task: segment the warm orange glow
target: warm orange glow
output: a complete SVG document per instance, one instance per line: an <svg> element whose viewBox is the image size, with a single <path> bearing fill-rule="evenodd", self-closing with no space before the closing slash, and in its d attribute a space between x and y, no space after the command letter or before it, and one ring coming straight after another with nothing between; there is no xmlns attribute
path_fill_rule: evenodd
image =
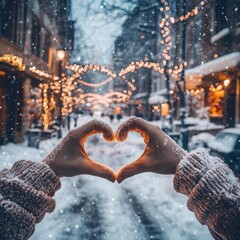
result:
<svg viewBox="0 0 240 240"><path fill-rule="evenodd" d="M227 87L229 86L231 81L229 79L225 79L224 82L224 86Z"/></svg>
<svg viewBox="0 0 240 240"><path fill-rule="evenodd" d="M26 67L24 63L23 58L22 58L18 56L16 56L12 54L4 54L4 55L0 57L0 62L5 62L10 64L16 67L21 71L23 71L27 68Z"/></svg>
<svg viewBox="0 0 240 240"><path fill-rule="evenodd" d="M161 104L161 115L163 116L167 116L169 113L169 107L168 103L165 103Z"/></svg>
<svg viewBox="0 0 240 240"><path fill-rule="evenodd" d="M57 53L57 57L58 61L63 61L66 57L66 52L63 50L58 50Z"/></svg>

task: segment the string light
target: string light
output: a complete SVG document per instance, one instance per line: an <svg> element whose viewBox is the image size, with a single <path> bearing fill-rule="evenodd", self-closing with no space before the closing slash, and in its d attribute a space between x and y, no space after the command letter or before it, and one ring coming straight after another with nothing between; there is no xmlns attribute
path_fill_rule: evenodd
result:
<svg viewBox="0 0 240 240"><path fill-rule="evenodd" d="M50 115L48 103L48 89L49 87L47 83L43 83L39 84L39 87L42 91L42 99L43 97L42 103L43 111L41 117L42 122L44 129L48 129L50 122L50 120L49 115Z"/></svg>
<svg viewBox="0 0 240 240"><path fill-rule="evenodd" d="M89 87L96 87L94 88L100 87L114 80L117 76L117 74L113 72L105 66L93 64L88 64L83 66L81 65L74 64L74 65L67 66L67 70L68 69L75 73L69 78L73 78L70 80L78 79L78 81L79 83ZM91 83L87 82L82 79L81 80L81 75L85 74L89 71L99 71L109 76L107 79L99 83ZM126 78L122 78L128 85L134 92L136 89L136 87L130 82Z"/></svg>
<svg viewBox="0 0 240 240"><path fill-rule="evenodd" d="M205 2L203 1L201 1L200 4L202 6L197 6L192 9L192 10L188 12L184 15L180 16L181 17L174 19L175 18L171 18L171 23L174 23L172 24L179 22L185 21L189 19L187 18L193 17L199 14L199 12L202 8L203 10L205 6Z"/></svg>
<svg viewBox="0 0 240 240"><path fill-rule="evenodd" d="M36 74L41 77L47 78L53 80L57 80L60 78L58 77L57 76L46 73L46 72L36 68L37 67L33 66L29 68L30 71Z"/></svg>
<svg viewBox="0 0 240 240"><path fill-rule="evenodd" d="M119 92L109 92L102 95L101 94L89 93L81 94L78 96L74 97L75 102L78 103L82 103L82 104L87 102L93 104L104 103L102 104L108 105L115 102L121 103L119 102L127 103L128 101L129 96L130 95Z"/></svg>
<svg viewBox="0 0 240 240"><path fill-rule="evenodd" d="M22 58L18 56L16 56L12 54L4 54L4 55L0 57L0 62L10 63L12 65L16 67L21 71L23 71L27 68L26 67L23 61L23 58Z"/></svg>
<svg viewBox="0 0 240 240"><path fill-rule="evenodd" d="M159 63L149 62L145 62L141 60L141 61L134 62L130 62L132 63L130 64L125 68L121 70L120 69L119 76L122 77L128 73L132 73L141 68L146 68L151 69L151 68L155 71L160 73L161 74L163 73L164 69L160 67Z"/></svg>

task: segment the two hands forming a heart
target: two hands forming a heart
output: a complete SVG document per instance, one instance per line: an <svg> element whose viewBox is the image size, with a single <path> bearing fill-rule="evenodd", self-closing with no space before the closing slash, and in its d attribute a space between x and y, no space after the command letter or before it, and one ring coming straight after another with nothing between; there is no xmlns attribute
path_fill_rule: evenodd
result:
<svg viewBox="0 0 240 240"><path fill-rule="evenodd" d="M119 127L115 134L113 132L109 125L99 120L93 120L78 128L69 132L67 136L62 141L46 158L44 162L48 164L59 177L68 177L83 174L87 174L102 177L113 182L116 180L120 183L127 178L143 172L152 172L162 174L174 174L177 166L181 158L185 156L186 152L181 148L169 137L156 126L149 123L141 118L131 117ZM120 142L125 141L130 131L134 131L140 133L144 140L146 146L141 156L133 162L125 165L116 172L108 166L98 163L90 159L85 150L84 145L88 137L95 134L102 133L105 140L109 142L116 140Z"/></svg>

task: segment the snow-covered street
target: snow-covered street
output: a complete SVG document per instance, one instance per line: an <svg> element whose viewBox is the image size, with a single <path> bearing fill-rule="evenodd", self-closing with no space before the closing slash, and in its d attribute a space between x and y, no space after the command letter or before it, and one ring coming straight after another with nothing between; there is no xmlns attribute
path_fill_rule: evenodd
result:
<svg viewBox="0 0 240 240"><path fill-rule="evenodd" d="M172 182L173 176L166 176L149 173L145 173L128 179L121 184L108 182L104 179L90 176L83 176L62 179L62 188L57 192L56 197L57 206L55 210L52 214L48 214L41 223L36 226L36 231L30 239L35 240L52 239L57 240L94 239L125 240L139 239L143 240L154 239L163 240L172 239L185 240L204 239L206 240L213 239L208 231L207 227L201 225L196 219L193 213L188 210L186 204L186 197L175 192L172 187ZM106 143L99 134L89 138L86 145L87 152L92 159L105 164L116 170L128 162L132 161L138 157L144 149L144 143L140 136L136 133L131 133L125 143ZM41 161L56 145L59 140L55 139L42 141L40 145L40 149L28 148L25 143L16 145L11 143L0 147L0 169L11 167L15 161L22 159ZM89 117L85 117L78 120L82 124L89 120ZM111 125L114 131L120 123L114 123Z"/></svg>

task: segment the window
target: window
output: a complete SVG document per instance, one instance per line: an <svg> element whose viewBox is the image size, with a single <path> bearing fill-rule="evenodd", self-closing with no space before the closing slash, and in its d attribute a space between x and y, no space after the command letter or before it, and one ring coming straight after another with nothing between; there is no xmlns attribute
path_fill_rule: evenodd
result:
<svg viewBox="0 0 240 240"><path fill-rule="evenodd" d="M222 30L227 27L228 17L228 1L224 0L218 0L220 1L216 1L215 10L215 33L217 33L221 31Z"/></svg>
<svg viewBox="0 0 240 240"><path fill-rule="evenodd" d="M201 16L197 17L195 22L194 24L194 28L193 30L194 34L194 38L193 55L193 59L197 62L201 61L200 60L201 52L201 32L202 22L200 17Z"/></svg>
<svg viewBox="0 0 240 240"><path fill-rule="evenodd" d="M26 23L27 5L24 0L6 1L8 0L0 0L0 12L2 13L0 16L0 35L19 46L19 47L23 47L24 45L26 30Z"/></svg>
<svg viewBox="0 0 240 240"><path fill-rule="evenodd" d="M0 0L0 13L1 11L0 20L0 34L4 37L11 41L12 40L13 40L14 21L14 5L11 1L5 0Z"/></svg>
<svg viewBox="0 0 240 240"><path fill-rule="evenodd" d="M45 36L44 44L43 53L43 60L48 63L49 59L49 53L51 45L50 37L51 37L50 33L47 29Z"/></svg>
<svg viewBox="0 0 240 240"><path fill-rule="evenodd" d="M31 40L32 40L31 43L32 44L31 48L32 54L33 52L36 56L40 57L40 48L41 32L41 28L40 23L38 18L33 14L32 19L32 23Z"/></svg>

